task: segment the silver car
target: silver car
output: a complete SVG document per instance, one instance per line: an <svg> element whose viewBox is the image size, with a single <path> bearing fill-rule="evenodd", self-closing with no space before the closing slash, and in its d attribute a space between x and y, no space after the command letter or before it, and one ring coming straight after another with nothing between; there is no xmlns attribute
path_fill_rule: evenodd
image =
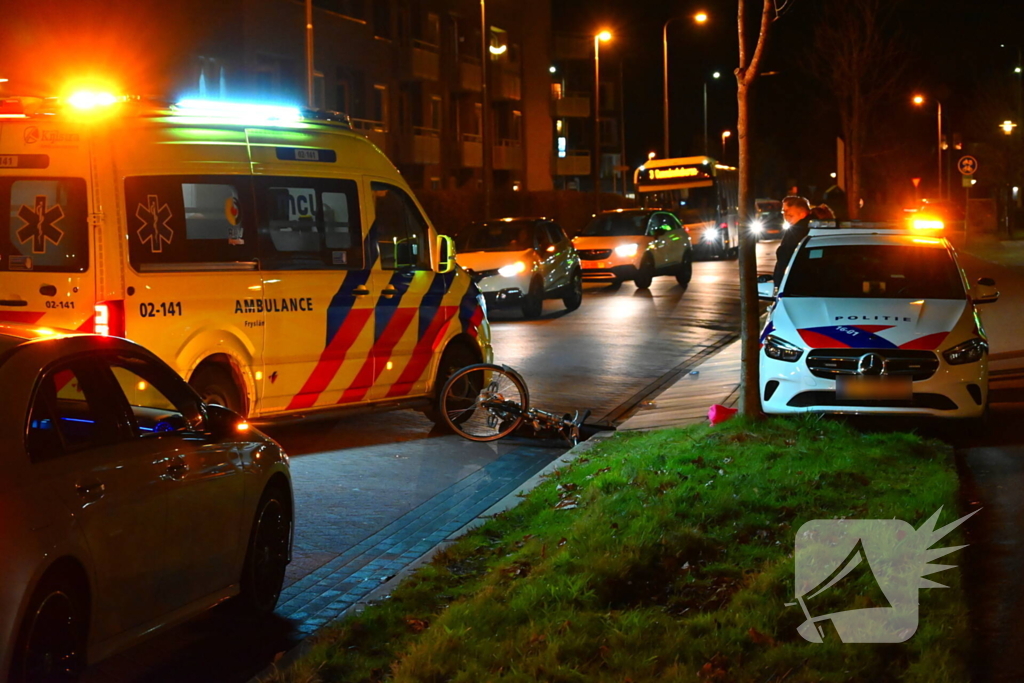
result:
<svg viewBox="0 0 1024 683"><path fill-rule="evenodd" d="M0 386L4 408L0 413L0 520L0 676L13 681L74 680L84 667L130 646L142 637L192 617L229 597L257 613L272 611L281 591L292 544L292 490L287 458L278 445L223 407L206 405L177 374L148 351L126 340L0 322Z"/></svg>

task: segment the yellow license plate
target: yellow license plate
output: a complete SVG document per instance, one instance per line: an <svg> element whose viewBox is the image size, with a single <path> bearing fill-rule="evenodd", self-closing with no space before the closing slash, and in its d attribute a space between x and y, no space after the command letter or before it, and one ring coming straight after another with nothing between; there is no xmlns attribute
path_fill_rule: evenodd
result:
<svg viewBox="0 0 1024 683"><path fill-rule="evenodd" d="M910 376L885 377L839 376L837 380L837 397L841 400L886 400L909 401L912 397L912 380Z"/></svg>

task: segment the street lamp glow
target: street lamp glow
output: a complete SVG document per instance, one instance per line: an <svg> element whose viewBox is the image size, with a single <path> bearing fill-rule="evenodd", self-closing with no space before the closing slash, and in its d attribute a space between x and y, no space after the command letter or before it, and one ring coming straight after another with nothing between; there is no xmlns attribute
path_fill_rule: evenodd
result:
<svg viewBox="0 0 1024 683"><path fill-rule="evenodd" d="M1006 120L999 126L1003 131L1006 135L1010 135L1013 131L1017 124L1013 123L1012 121Z"/></svg>
<svg viewBox="0 0 1024 683"><path fill-rule="evenodd" d="M912 100L915 105L921 105L923 104L925 100L923 96L919 95L915 95Z"/></svg>
<svg viewBox="0 0 1024 683"><path fill-rule="evenodd" d="M655 158L656 156L656 152L652 151L648 153L648 159L650 160Z"/></svg>
<svg viewBox="0 0 1024 683"><path fill-rule="evenodd" d="M699 12L694 16L694 20L698 23L703 24L708 20L708 15L704 12Z"/></svg>
<svg viewBox="0 0 1024 683"><path fill-rule="evenodd" d="M612 38L612 34L606 30L602 30L604 31L599 32L596 37L603 42L607 42Z"/></svg>
<svg viewBox="0 0 1024 683"><path fill-rule="evenodd" d="M1022 68L1019 66L1014 68L1014 73L1019 74L1022 72Z"/></svg>
<svg viewBox="0 0 1024 683"><path fill-rule="evenodd" d="M836 179L837 178L837 174L836 172L833 172L829 174L832 179Z"/></svg>
<svg viewBox="0 0 1024 683"><path fill-rule="evenodd" d="M549 73L553 74L556 73L556 67L552 65L552 66L549 67Z"/></svg>
<svg viewBox="0 0 1024 683"><path fill-rule="evenodd" d="M726 130L722 132L722 138L724 139L730 137L732 133L731 132L730 130Z"/></svg>
<svg viewBox="0 0 1024 683"><path fill-rule="evenodd" d="M721 74L720 72L716 71L712 74L712 76L715 80L716 79L720 78Z"/></svg>

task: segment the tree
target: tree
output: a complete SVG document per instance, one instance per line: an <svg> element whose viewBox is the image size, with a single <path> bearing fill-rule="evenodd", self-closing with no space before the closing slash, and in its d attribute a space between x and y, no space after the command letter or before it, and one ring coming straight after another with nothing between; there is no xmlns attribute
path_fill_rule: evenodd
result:
<svg viewBox="0 0 1024 683"><path fill-rule="evenodd" d="M748 228L752 206L752 175L750 171L749 110L749 90L756 80L771 26L789 7L794 0L764 0L756 45L752 53L747 47L746 0L738 0L739 65L736 70L738 111L737 130L739 153L739 216L740 251L739 256L741 319L741 374L740 411L746 417L757 418L760 414L759 377L759 346L758 333L760 309L757 295L756 240Z"/></svg>
<svg viewBox="0 0 1024 683"><path fill-rule="evenodd" d="M846 149L846 195L849 218L858 219L863 188L862 175L862 160L867 146L869 125L880 103L892 95L903 76L907 62L900 37L885 26L893 17L894 2L890 0L832 0L824 6L823 22L814 30L813 53L807 64L808 69L835 98Z"/></svg>

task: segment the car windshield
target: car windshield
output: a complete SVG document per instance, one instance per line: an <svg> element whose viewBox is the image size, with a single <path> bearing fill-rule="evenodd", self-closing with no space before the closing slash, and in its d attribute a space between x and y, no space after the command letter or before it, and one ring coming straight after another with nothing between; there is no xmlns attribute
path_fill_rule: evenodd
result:
<svg viewBox="0 0 1024 683"><path fill-rule="evenodd" d="M612 236L636 236L645 234L649 215L645 213L613 213L600 215L592 219L580 235L584 236L607 237Z"/></svg>
<svg viewBox="0 0 1024 683"><path fill-rule="evenodd" d="M534 223L530 221L493 221L495 222L477 223L471 224L466 227L455 237L456 247L459 252L498 251L520 251L534 248Z"/></svg>
<svg viewBox="0 0 1024 683"><path fill-rule="evenodd" d="M955 263L946 249L922 246L865 245L817 246L812 245L799 249L791 266L782 294L787 297L866 298L895 299L965 299L966 295L960 275Z"/></svg>

